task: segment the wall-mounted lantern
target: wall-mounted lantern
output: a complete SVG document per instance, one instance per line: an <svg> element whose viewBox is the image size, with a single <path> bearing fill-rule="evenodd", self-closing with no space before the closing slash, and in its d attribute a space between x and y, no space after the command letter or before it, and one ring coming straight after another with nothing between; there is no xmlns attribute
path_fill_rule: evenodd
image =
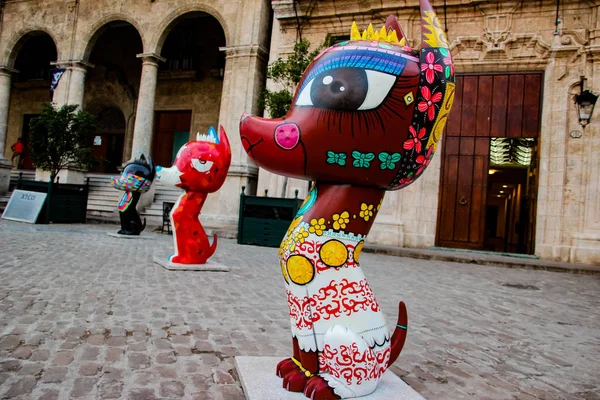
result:
<svg viewBox="0 0 600 400"><path fill-rule="evenodd" d="M589 123L591 119L596 102L599 96L595 95L595 94L588 90L584 90L584 83L586 78L582 76L580 86L581 89L580 94L575 95L574 99L576 106L580 125L585 128Z"/></svg>

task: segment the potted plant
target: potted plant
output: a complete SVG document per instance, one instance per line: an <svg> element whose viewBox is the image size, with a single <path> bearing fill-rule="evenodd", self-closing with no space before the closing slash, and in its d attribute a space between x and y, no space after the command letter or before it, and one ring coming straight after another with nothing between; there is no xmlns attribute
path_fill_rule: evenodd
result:
<svg viewBox="0 0 600 400"><path fill-rule="evenodd" d="M85 222L85 216L87 207L88 185L63 184L59 182L59 172L66 168L85 169L90 167L92 159L91 150L88 146L89 137L96 132L96 119L93 115L78 109L78 105L67 105L57 108L50 104L44 104L41 114L30 121L30 148L31 158L35 166L50 173L49 183L33 181L20 181L17 188L48 193L46 204L38 220L44 222Z"/></svg>

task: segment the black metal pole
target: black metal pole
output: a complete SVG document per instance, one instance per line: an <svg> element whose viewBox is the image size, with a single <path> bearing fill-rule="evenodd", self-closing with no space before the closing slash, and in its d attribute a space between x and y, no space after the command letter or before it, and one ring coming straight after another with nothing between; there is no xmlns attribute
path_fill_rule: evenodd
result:
<svg viewBox="0 0 600 400"><path fill-rule="evenodd" d="M559 12L560 0L557 0L556 3L556 9L555 24L555 28L554 35L559 35L558 26L560 22L559 16Z"/></svg>
<svg viewBox="0 0 600 400"><path fill-rule="evenodd" d="M444 4L443 8L444 12L444 22L446 36L448 34L447 21L447 7L446 0L444 0Z"/></svg>

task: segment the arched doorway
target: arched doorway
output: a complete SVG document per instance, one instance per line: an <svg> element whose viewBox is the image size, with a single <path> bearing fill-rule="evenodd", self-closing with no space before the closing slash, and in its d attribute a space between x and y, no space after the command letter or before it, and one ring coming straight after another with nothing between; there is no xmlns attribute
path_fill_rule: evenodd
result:
<svg viewBox="0 0 600 400"><path fill-rule="evenodd" d="M226 44L224 31L218 20L209 14L199 11L184 14L173 21L163 33L165 37L161 50L161 56L167 60L160 68L158 77L152 156L157 165L170 166L178 149L190 139L197 131L206 132L210 126L218 123L225 59L225 55L218 49Z"/></svg>
<svg viewBox="0 0 600 400"><path fill-rule="evenodd" d="M117 173L123 161L123 151L126 125L126 121L124 116L120 109L114 106L109 106L100 110L96 115L98 123L98 132L90 138L90 145L94 162L89 172L108 173Z"/></svg>
<svg viewBox="0 0 600 400"><path fill-rule="evenodd" d="M133 129L136 101L138 95L141 75L141 63L137 56L143 49L142 40L136 28L128 22L122 21L113 21L99 28L90 41L89 62L95 66L89 72L86 80L84 104L86 109L97 116L99 125L98 134L90 138L90 142L95 160L91 172L116 173L127 155L125 149L126 144L130 142Z"/></svg>
<svg viewBox="0 0 600 400"><path fill-rule="evenodd" d="M27 34L21 38L15 47L14 67L18 72L14 77L14 82L11 94L9 117L7 135L7 146L8 150L20 137L25 146L24 151L20 159L13 159L13 166L19 169L35 169L30 157L29 146L29 126L31 119L40 114L42 103L51 101L50 86L52 64L57 58L57 48L52 38L44 31L35 31Z"/></svg>

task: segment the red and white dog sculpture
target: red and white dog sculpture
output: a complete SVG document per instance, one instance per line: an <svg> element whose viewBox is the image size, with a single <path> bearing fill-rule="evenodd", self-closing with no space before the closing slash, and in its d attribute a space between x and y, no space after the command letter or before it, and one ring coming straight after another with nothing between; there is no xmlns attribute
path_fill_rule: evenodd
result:
<svg viewBox="0 0 600 400"><path fill-rule="evenodd" d="M381 376L399 355L406 337L407 314L404 304L400 303L398 320L392 335L359 262L362 248L387 190L402 189L421 175L429 163L445 125L454 97L454 68L445 35L428 0L421 0L422 47L418 51L408 47L395 17L390 16L380 31L370 27L361 35L354 24L350 41L341 42L323 51L304 72L290 109L283 119L267 119L243 115L240 126L241 141L249 156L260 166L275 173L315 181L314 185L280 245L279 261L285 283L293 341L292 356L278 363L277 373L283 380L283 387L317 400L359 397L375 391Z"/></svg>
<svg viewBox="0 0 600 400"><path fill-rule="evenodd" d="M211 245L200 222L200 212L209 193L215 192L224 184L231 161L231 151L228 139L222 126L219 137L211 126L207 134L197 134L196 141L189 142L182 146L176 156L173 167L167 168L159 166L155 170L158 181L181 188L185 191L180 197L171 212L170 217L173 229L175 252L170 258L171 263L190 264L204 264L215 252L217 244L216 234Z"/></svg>

